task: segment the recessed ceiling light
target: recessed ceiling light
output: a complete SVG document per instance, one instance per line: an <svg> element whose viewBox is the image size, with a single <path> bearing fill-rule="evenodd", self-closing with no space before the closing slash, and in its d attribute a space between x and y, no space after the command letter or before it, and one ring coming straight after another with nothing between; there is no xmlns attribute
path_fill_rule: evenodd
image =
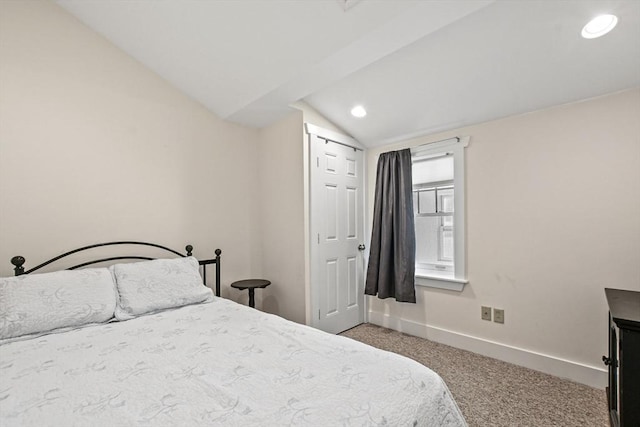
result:
<svg viewBox="0 0 640 427"><path fill-rule="evenodd" d="M589 39L597 38L606 34L612 30L616 25L618 20L616 16L608 14L598 16L585 25L582 31L582 37Z"/></svg>
<svg viewBox="0 0 640 427"><path fill-rule="evenodd" d="M365 109L362 105L357 105L351 109L351 113L354 117L361 118L366 116L367 114L366 110Z"/></svg>

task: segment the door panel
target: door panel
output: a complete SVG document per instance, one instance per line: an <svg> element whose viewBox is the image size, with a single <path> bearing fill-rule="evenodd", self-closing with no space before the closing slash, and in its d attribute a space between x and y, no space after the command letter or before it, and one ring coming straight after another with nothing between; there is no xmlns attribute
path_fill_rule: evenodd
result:
<svg viewBox="0 0 640 427"><path fill-rule="evenodd" d="M347 199L346 203L347 209L347 230L346 237L349 239L355 239L358 237L357 228L357 211L356 207L357 201L357 188L347 188L346 191Z"/></svg>
<svg viewBox="0 0 640 427"><path fill-rule="evenodd" d="M358 286L357 279L358 281L357 266L357 260L354 256L347 259L347 268L348 280L347 287L348 293L347 304L347 308L351 308L357 305Z"/></svg>
<svg viewBox="0 0 640 427"><path fill-rule="evenodd" d="M310 134L311 214L311 277L312 299L312 325L329 332L338 333L364 322L364 264L363 253L357 247L364 242L364 158L362 150L322 139Z"/></svg>
<svg viewBox="0 0 640 427"><path fill-rule="evenodd" d="M338 237L338 196L338 189L336 185L332 185L326 184L325 187L325 222L326 228L325 235L325 239L330 240L336 240Z"/></svg>
<svg viewBox="0 0 640 427"><path fill-rule="evenodd" d="M338 302L338 294L339 296L338 286L339 282L338 277L338 259L333 259L331 260L327 260L326 267L326 281L325 285L326 289L326 315L328 316L338 312L339 303Z"/></svg>

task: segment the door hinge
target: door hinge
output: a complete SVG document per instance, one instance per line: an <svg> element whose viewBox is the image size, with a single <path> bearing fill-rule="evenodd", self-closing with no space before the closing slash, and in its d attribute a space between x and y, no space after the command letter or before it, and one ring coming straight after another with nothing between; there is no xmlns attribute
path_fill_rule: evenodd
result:
<svg viewBox="0 0 640 427"><path fill-rule="evenodd" d="M320 308L318 311L318 320L320 320Z"/></svg>
<svg viewBox="0 0 640 427"><path fill-rule="evenodd" d="M317 167L319 167L319 157L317 157Z"/></svg>
<svg viewBox="0 0 640 427"><path fill-rule="evenodd" d="M320 241L320 236L318 232L317 237L317 242L319 245Z"/></svg>

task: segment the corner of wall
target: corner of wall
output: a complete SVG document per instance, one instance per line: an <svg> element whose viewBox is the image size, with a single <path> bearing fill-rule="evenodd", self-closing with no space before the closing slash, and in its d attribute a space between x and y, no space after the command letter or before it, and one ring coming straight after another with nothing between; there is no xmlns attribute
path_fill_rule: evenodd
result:
<svg viewBox="0 0 640 427"><path fill-rule="evenodd" d="M296 109L302 111L303 115L303 119L305 123L310 123L320 127L334 131L345 135L350 136L349 134L329 120L311 106L304 101L300 100L290 105L291 107Z"/></svg>
<svg viewBox="0 0 640 427"><path fill-rule="evenodd" d="M266 311L303 324L306 319L306 293L304 285L304 180L303 147L300 143L300 136L303 131L303 115L301 111L294 111L281 120L259 131L258 152L258 178L256 184L258 191L258 207L255 213L258 217L262 251L262 274L273 283L263 292L262 308Z"/></svg>

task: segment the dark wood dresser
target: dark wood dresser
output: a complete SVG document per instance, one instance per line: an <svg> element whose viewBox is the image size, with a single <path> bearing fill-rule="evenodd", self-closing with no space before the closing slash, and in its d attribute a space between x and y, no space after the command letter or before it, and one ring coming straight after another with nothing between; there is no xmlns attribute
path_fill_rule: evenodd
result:
<svg viewBox="0 0 640 427"><path fill-rule="evenodd" d="M609 382L607 393L611 424L614 427L640 427L640 292L605 288L605 292L609 308L609 356L603 356L604 363L608 366Z"/></svg>

